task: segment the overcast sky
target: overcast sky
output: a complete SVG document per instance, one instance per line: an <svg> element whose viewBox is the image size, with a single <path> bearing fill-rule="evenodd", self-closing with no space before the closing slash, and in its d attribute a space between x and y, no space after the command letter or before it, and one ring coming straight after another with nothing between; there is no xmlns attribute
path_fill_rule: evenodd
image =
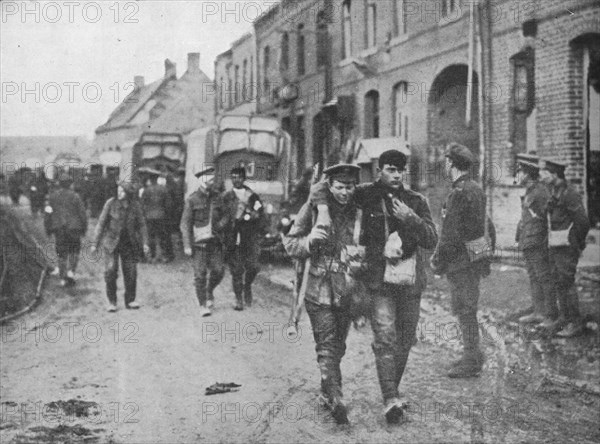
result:
<svg viewBox="0 0 600 444"><path fill-rule="evenodd" d="M252 21L260 12L264 12L274 1L231 0L227 1L65 1L45 2L1 1L2 19L0 30L2 99L0 105L0 135L84 135L92 139L95 127L105 122L109 114L131 89L125 84L132 81L134 75L143 75L147 84L164 75L164 59L168 58L176 63L178 77L186 70L188 52L201 52L201 68L212 80L216 55L226 50L233 41L252 29Z"/></svg>

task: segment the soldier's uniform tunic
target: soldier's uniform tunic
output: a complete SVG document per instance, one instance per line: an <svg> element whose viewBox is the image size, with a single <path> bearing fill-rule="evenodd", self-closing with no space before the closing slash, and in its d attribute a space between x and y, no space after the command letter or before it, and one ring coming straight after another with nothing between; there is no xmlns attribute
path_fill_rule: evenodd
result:
<svg viewBox="0 0 600 444"><path fill-rule="evenodd" d="M521 197L522 202L521 207L522 211L520 220L517 229L516 239L524 256L530 281L531 295L535 313L551 318L556 316L556 304L548 255L547 238L547 209L550 196L547 186L536 180L532 180L527 183L525 195Z"/></svg>
<svg viewBox="0 0 600 444"><path fill-rule="evenodd" d="M562 179L551 191L551 196L548 206L550 217L550 230L565 230L572 224L569 234L569 246L549 247L549 256L551 271L556 287L556 293L558 300L560 316L567 322L579 322L580 316L577 291L575 287L575 276L578 260L586 244L586 238L590 228L590 223L584 208L581 197L574 188Z"/></svg>
<svg viewBox="0 0 600 444"><path fill-rule="evenodd" d="M316 345L317 359L321 373L321 386L324 395L329 398L342 398L341 387L342 382L340 363L346 349L346 339L351 321L349 298L341 296L337 290L344 278L339 256L343 246L353 243L353 231L357 208L352 201L345 205L338 204L328 191L327 201L332 221L331 235L317 247L309 246L308 236L312 229L315 209L307 202L301 209L289 233L283 240L286 250L291 257L299 259L311 257L311 267L309 273L305 303L307 312L310 318Z"/></svg>
<svg viewBox="0 0 600 444"><path fill-rule="evenodd" d="M198 189L186 199L180 225L184 248L193 248L193 258L196 295L201 306L206 305L207 301L214 301L213 291L223 278L224 272L223 254L221 241L217 235L219 231L215 221L221 220L221 209L216 196L212 195L210 191L203 189ZM198 228L207 226L211 224L213 236L208 238L195 239L194 232L194 227Z"/></svg>
<svg viewBox="0 0 600 444"><path fill-rule="evenodd" d="M465 357L476 366L480 366L484 360L479 347L479 332L477 318L477 310L479 295L479 286L481 276L489 274L490 266L488 259L470 262L465 242L477 239L483 236L485 231L486 205L485 195L481 187L467 175L463 175L454 181L452 190L447 199L443 209L443 219L438 250L434 260L439 273L446 273L448 281L450 285L452 309L453 313L458 319L463 341Z"/></svg>

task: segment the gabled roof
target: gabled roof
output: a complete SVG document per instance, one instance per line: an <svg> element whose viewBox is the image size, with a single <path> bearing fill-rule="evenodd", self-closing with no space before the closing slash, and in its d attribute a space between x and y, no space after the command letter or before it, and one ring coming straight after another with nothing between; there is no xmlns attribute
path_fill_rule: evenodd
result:
<svg viewBox="0 0 600 444"><path fill-rule="evenodd" d="M166 85L172 78L163 78L139 88L135 88L111 114L106 122L95 130L96 134L125 126L129 123L138 112L155 94L158 90Z"/></svg>
<svg viewBox="0 0 600 444"><path fill-rule="evenodd" d="M159 101L165 109L155 120L151 120L146 126L145 131L168 132L186 134L199 127L211 124L214 114L214 101L212 97L205 94L206 85L213 82L201 71L198 72L186 72L177 82L173 83L159 93L166 96Z"/></svg>

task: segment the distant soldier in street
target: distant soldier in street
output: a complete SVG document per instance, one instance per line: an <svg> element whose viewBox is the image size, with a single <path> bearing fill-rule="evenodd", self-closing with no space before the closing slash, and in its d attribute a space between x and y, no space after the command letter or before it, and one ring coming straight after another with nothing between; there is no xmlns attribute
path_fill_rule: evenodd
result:
<svg viewBox="0 0 600 444"><path fill-rule="evenodd" d="M311 322L321 376L321 393L326 406L330 409L335 420L340 424L348 423L347 409L343 402L342 379L340 364L346 349L346 339L352 319L351 310L351 293L342 285L345 281L341 256L344 246L353 244L357 217L363 219L353 198L360 168L356 166L340 164L324 171L327 178L327 189L323 196L328 205L332 228L328 231L312 222L316 219L316 208L308 202L302 207L288 235L284 237L284 244L289 256L299 259L311 258L306 289L305 306Z"/></svg>
<svg viewBox="0 0 600 444"><path fill-rule="evenodd" d="M222 246L219 227L216 222L222 220L220 206L218 201L219 195L214 182L214 167L196 173L197 178L201 180L198 189L186 199L180 226L183 242L185 256L193 256L195 286L196 294L201 310L201 316L210 316L214 301L213 291L222 280L224 273L224 266Z"/></svg>
<svg viewBox="0 0 600 444"><path fill-rule="evenodd" d="M394 149L382 153L378 162L379 179L375 183L361 185L357 188L354 198L364 211L364 244L366 248L366 262L367 272L363 275L373 307L369 314L374 335L373 347L379 381L384 403L384 416L389 424L399 423L407 403L400 396L399 388L411 348L416 340L416 332L419 316L421 295L426 286L425 264L427 260L424 249L433 249L437 241L437 234L425 196L404 187L402 180L410 152ZM385 281L386 260L384 253L387 241L386 226L390 235L396 232L402 241L402 260L414 259L413 284L397 285ZM311 202L318 205L320 214L325 202L322 198L323 183L319 183L311 191Z"/></svg>
<svg viewBox="0 0 600 444"><path fill-rule="evenodd" d="M521 218L517 227L516 240L524 256L529 276L533 308L533 312L518 319L522 323L540 323L547 318L556 318L557 310L548 255L547 236L547 209L550 196L547 186L539 181L539 158L531 155L517 154L518 171L521 185L526 187L525 195L521 197Z"/></svg>
<svg viewBox="0 0 600 444"><path fill-rule="evenodd" d="M99 216L107 199L105 196L102 174L101 170L95 169L90 172L88 184L89 189L88 198L90 212L90 216L95 219Z"/></svg>
<svg viewBox="0 0 600 444"><path fill-rule="evenodd" d="M549 318L542 323L542 327L554 331L560 329L556 334L561 337L568 338L579 335L584 331L584 327L579 308L578 294L575 285L575 276L579 258L586 245L586 238L590 228L590 224L580 194L565 179L564 171L567 165L553 160L540 160L540 175L542 181L549 186L551 195L548 206L549 218L549 256L551 272L554 279L555 290L558 299L559 315L557 320Z"/></svg>
<svg viewBox="0 0 600 444"><path fill-rule="evenodd" d="M34 176L29 184L29 196L31 211L34 216L43 211L44 204L49 190L48 181L42 169L37 169Z"/></svg>
<svg viewBox="0 0 600 444"><path fill-rule="evenodd" d="M91 252L95 252L99 246L102 246L102 256L104 260L104 275L109 303L107 310L114 313L117 309L117 283L119 262L120 258L125 290L124 300L126 309L137 309L141 306L136 301L137 273L137 263L143 255L149 253L147 228L141 207L135 196L136 191L134 186L130 183L121 182L117 190L118 194L117 198L110 198L105 204L95 229Z"/></svg>
<svg viewBox="0 0 600 444"><path fill-rule="evenodd" d="M51 193L44 210L45 216L44 222L45 230L49 237L54 234L59 268L59 275L63 286L75 285L75 273L81 248L81 239L87 231L87 216L83 202L79 196L71 189L72 181L70 176L64 173L59 178L59 189Z"/></svg>
<svg viewBox="0 0 600 444"><path fill-rule="evenodd" d="M156 171L152 173L149 169L148 176L141 198L141 203L148 231L151 260L157 263L169 261L168 254L167 236L170 236L168 221L169 196L166 188L157 183L160 172ZM157 250L158 244L160 244L161 256Z"/></svg>
<svg viewBox="0 0 600 444"><path fill-rule="evenodd" d="M224 227L223 238L226 260L229 265L232 278L232 284L236 299L235 310L242 311L245 306L250 307L253 301L252 284L259 270L260 238L264 234L266 223L263 205L259 196L244 184L246 177L246 170L242 166L231 169L230 177L234 188L223 193L221 197L223 208L223 221L218 223Z"/></svg>
<svg viewBox="0 0 600 444"><path fill-rule="evenodd" d="M466 243L483 237L485 233L486 215L486 197L481 187L472 179L471 172L475 162L474 157L468 147L452 142L448 147L446 153L447 162L446 167L452 182L452 190L447 198L442 211L442 224L439 242L431 261L431 266L436 274L446 274L450 286L452 310L458 319L464 349L462 357L453 364L448 374L450 378L463 378L479 376L484 362L484 356L479 345L479 327L477 318L480 278L490 274L490 261L485 258L473 261L470 256Z"/></svg>
<svg viewBox="0 0 600 444"><path fill-rule="evenodd" d="M22 193L22 176L21 171L16 171L9 177L8 182L8 189L9 195L14 206L15 205L19 205L19 200Z"/></svg>

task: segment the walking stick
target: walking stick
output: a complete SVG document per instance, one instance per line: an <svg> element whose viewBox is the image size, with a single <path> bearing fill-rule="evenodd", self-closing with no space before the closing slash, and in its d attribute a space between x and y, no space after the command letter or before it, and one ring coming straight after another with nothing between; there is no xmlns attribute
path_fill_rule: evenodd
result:
<svg viewBox="0 0 600 444"><path fill-rule="evenodd" d="M303 264L304 268L301 272L302 276L300 283L299 289L296 281L294 284L294 304L291 311L289 322L288 336L295 337L298 333L298 325L307 290L308 278L311 261L310 257L305 259ZM300 273L297 269L296 280ZM297 263L301 265L301 262Z"/></svg>
<svg viewBox="0 0 600 444"><path fill-rule="evenodd" d="M296 263L296 272L293 293L294 301L290 315L289 321L288 336L293 337L297 336L298 332L298 325L307 290L309 271L311 264L311 259L309 257L304 260L302 270L300 270L301 261L299 259ZM320 171L319 165L315 165L314 168L312 183L316 183L319 179ZM297 280L300 273L302 275L299 287ZM313 226L317 218L313 217Z"/></svg>

